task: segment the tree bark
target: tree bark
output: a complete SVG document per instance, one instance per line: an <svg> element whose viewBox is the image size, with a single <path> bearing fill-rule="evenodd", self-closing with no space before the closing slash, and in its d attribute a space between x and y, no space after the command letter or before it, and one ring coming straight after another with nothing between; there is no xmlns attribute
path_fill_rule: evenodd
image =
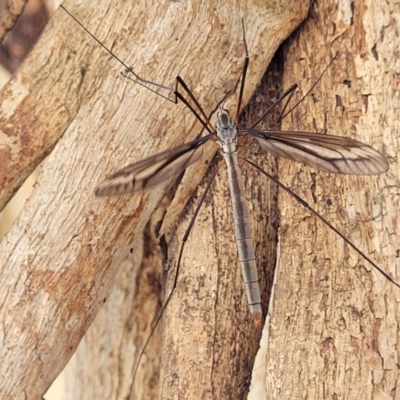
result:
<svg viewBox="0 0 400 400"><path fill-rule="evenodd" d="M90 333L103 333L103 339L92 345L107 369L80 375L76 385L68 388L77 398L116 399L128 395L133 367L158 308L160 256L152 248L153 229L143 238L144 228L169 185L163 185L135 196L106 200L93 197L94 186L108 174L129 163L196 137L202 130L183 106L168 103L118 75L122 68L62 10L58 10L39 43L1 95L1 158L2 206L6 203L28 174L50 153L44 162L37 186L15 225L0 245L2 257L0 276L2 308L0 398L37 399L42 395L69 359L103 303L112 312L106 318L107 326L93 327ZM209 115L235 86L240 75L244 54L240 16L245 15L247 45L252 56L243 103L248 101L278 45L305 16L306 5L299 3L280 3L273 8L256 2L192 4L173 2L150 5L146 2L117 2L112 5L105 1L79 7L67 6L87 28L146 79L173 86L175 75L180 74ZM210 226L217 234L197 229L186 249L182 267L185 274L196 271L203 275L189 283L184 275L172 300L195 301L199 307L183 313L179 308L170 308L165 318L175 330L172 340L165 334L161 391L170 399L184 393L190 398L196 396L199 379L207 396L226 396L237 392L243 373L230 384L237 367L251 369L251 362L234 358L247 346L240 343L233 333L246 340L248 332L253 347L258 334L250 323L234 249L223 244L220 222L230 199L215 197L216 224ZM213 362L199 366L189 376L193 360L187 360L169 347L176 343ZM135 383L135 390L155 389L157 372L151 362ZM191 170L189 179L193 189L202 178L204 167ZM172 265L177 260L172 237L166 241ZM199 325L195 330L187 328L177 331L178 324L194 321ZM116 272L120 279L113 290L117 293L111 302L108 296ZM189 296L197 286L206 291L198 301ZM179 362L179 374L171 372L170 357ZM208 278L208 266L217 266L224 279L215 273ZM174 202L183 209L189 194ZM225 269L229 262L235 271L231 276ZM158 356L157 347L150 351L150 358ZM221 348L227 344L229 353L222 356ZM142 258L155 258L148 264L142 265ZM181 317L181 322L172 321L171 314ZM233 97L224 105L228 108L235 102ZM179 224L176 238L181 238L182 228ZM145 391L142 398L153 398L151 393ZM211 288L205 288L209 280L216 282ZM199 218L207 218L208 206ZM226 241L234 245L230 234ZM90 367L94 361L84 359ZM113 307L119 303L122 311ZM104 347L110 341L114 347Z"/></svg>
<svg viewBox="0 0 400 400"><path fill-rule="evenodd" d="M24 10L27 0L9 0L2 5L0 21L0 42L2 42L7 34L14 26L16 22Z"/></svg>
<svg viewBox="0 0 400 400"><path fill-rule="evenodd" d="M399 145L398 141L400 104L398 59L399 43L397 36L400 20L396 2L377 3L372 1L349 3L346 9L344 3L327 0L315 3L306 22L290 39L285 47L286 82L300 81L304 94L337 52L337 57L307 99L297 107L286 121L285 128L318 131L354 138L371 145L388 158L390 170L383 175L361 177L324 174L285 160L279 160L279 178L322 214L399 283L398 252L400 244L398 222L399 168L398 163ZM398 350L399 289L381 275L330 230L284 193L278 196L281 214L280 247L281 252L269 331L268 351L266 358L266 399L396 399L400 396L398 386L399 373Z"/></svg>

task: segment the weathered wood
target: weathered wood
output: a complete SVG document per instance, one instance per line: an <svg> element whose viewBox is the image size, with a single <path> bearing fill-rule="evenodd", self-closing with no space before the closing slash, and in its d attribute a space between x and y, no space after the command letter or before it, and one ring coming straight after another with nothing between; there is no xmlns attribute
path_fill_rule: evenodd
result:
<svg viewBox="0 0 400 400"><path fill-rule="evenodd" d="M24 10L27 0L9 0L2 3L0 13L0 42L2 42L7 34L14 26L16 22Z"/></svg>
<svg viewBox="0 0 400 400"><path fill-rule="evenodd" d="M141 242L144 227L163 196L165 186L138 195L108 200L97 200L93 194L94 186L109 173L130 162L195 137L201 130L182 105L169 104L119 76L120 65L110 57L60 9L51 21L40 42L1 95L1 126L8 129L2 137L2 204L6 203L29 172L51 151L43 165L36 189L13 228L0 245L2 258L0 275L2 312L0 386L0 398L37 399L41 396L70 357L107 296L117 270L122 277L123 289L135 292L142 260ZM72 3L66 5L101 41L148 79L171 85L179 72L210 115L217 102L233 89L240 75L244 53L240 16L245 15L247 39L252 58L244 100L248 101L278 45L294 28L305 15L304 4L281 3L274 9L256 2L241 3L239 9L236 2L206 3L167 2L154 5L143 2L117 1L113 5L105 1L73 7ZM118 316L108 324L113 333L121 323L129 330L131 347L127 346L128 338L117 339L118 355L129 355L132 347L135 353L131 359L123 359L126 368L109 369L99 374L93 372L88 382L80 375L82 392L74 398L120 398L127 394L132 368L143 341L140 334L145 334L157 308L152 303L144 311L137 302L124 313L134 317L125 322ZM230 330L237 329L232 306L227 312L215 314L215 318L225 319L232 324ZM245 313L244 293L240 292L233 303ZM191 336L199 347L192 352L197 353L211 342L199 343L196 330ZM210 369L201 371L203 381L212 385ZM175 397L192 378L187 375L187 382L181 376ZM232 284L239 285L236 274L231 282L228 278L224 284L232 294ZM226 254L222 242L216 245L218 260ZM240 343L230 342L231 355L242 350ZM234 247L228 250L235 262L230 267L238 271ZM213 335L218 326L198 326ZM204 267L215 261L199 258L198 262ZM124 276L123 264L130 264L132 270ZM194 171L193 182L201 179L201 171ZM195 248L198 254L198 243L210 243L198 236ZM225 389L219 386L216 393L228 393L229 385ZM167 390L169 374L161 386ZM149 272L143 279L149 281L154 272ZM108 357L115 355L114 350L101 355ZM114 314L118 311L109 302L108 306ZM218 376L226 373L221 363ZM224 293L216 297L222 302ZM124 296L117 294L120 304ZM97 345L96 352L105 351ZM185 257L192 254L189 247ZM199 269L193 262L190 268ZM114 341L119 333L109 338ZM186 260L183 266L189 272Z"/></svg>
<svg viewBox="0 0 400 400"><path fill-rule="evenodd" d="M393 2L376 4L372 1L352 3L354 8L343 9L344 3L327 0L315 3L309 18L290 40L285 48L285 67L287 83L300 82L304 94L336 53L337 58L309 97L286 119L285 128L318 131L351 137L372 145L386 156L390 164L390 170L383 175L367 177L347 177L318 173L306 167L283 160L279 161L279 178L327 218L399 282L398 266L399 230L397 221L399 188L398 143L400 99L399 94L399 42L397 36L399 25L398 10ZM340 239L285 194L279 196L281 215L281 255L270 327L269 349L266 359L267 399L399 399L398 324L400 291L372 268Z"/></svg>

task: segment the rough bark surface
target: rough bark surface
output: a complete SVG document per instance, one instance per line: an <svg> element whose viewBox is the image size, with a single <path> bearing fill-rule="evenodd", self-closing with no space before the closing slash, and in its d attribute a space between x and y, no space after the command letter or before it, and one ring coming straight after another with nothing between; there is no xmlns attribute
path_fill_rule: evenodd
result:
<svg viewBox="0 0 400 400"><path fill-rule="evenodd" d="M1 6L0 29L0 42L2 42L7 33L13 28L20 15L22 14L26 4L28 0L9 0L5 2L2 2Z"/></svg>
<svg viewBox="0 0 400 400"><path fill-rule="evenodd" d="M308 98L287 119L285 128L320 131L354 138L371 145L387 157L391 167L388 172L379 176L361 177L347 177L318 173L301 165L279 160L279 178L327 218L379 265L399 282L399 165L400 95L399 62L400 46L398 36L400 21L399 3L393 1L377 3L373 1L348 3L329 1L315 3L308 19L285 46L285 74L288 82L300 82L304 94L337 52L337 57ZM266 362L267 399L400 399L399 380L399 350L398 343L400 290L378 273L331 231L285 194L280 194L279 201L281 213L280 257Z"/></svg>
<svg viewBox="0 0 400 400"><path fill-rule="evenodd" d="M96 199L93 194L94 186L108 174L129 163L196 137L201 129L184 107L166 102L119 76L120 66L62 10L58 10L39 43L1 95L1 169L0 174L2 206L6 203L28 174L48 154L35 190L15 225L0 245L1 263L1 334L0 398L37 399L42 395L69 359L103 303L112 312L107 317L107 326L93 327L93 332L104 330L103 340L96 343L95 350L115 368L78 376L76 398L116 399L127 395L134 365L157 309L159 282L157 273L142 265L142 258L152 258L150 242L142 235L150 216L163 197L165 186L133 196L108 200ZM71 2L66 5L101 41L148 79L173 86L175 76L180 73L209 116L236 84L241 71L244 54L240 16L245 16L247 42L252 57L244 99L245 104L258 84L277 46L305 16L306 4L285 2L270 5L256 2L215 2L204 4L181 2L158 3L119 1L114 4L105 1L76 6ZM195 369L196 376L187 375L192 363L163 345L165 371L162 375L161 390L170 399L184 392L187 398L195 398L200 384L210 384L204 391L211 398L237 393L238 384L235 380L233 390L229 381L239 363L236 358L225 370L226 361L242 351L242 344L234 337L229 337L229 355L219 356L226 334L237 331L244 340L255 330L249 319L241 318L247 311L231 234L228 239L229 249L219 238L227 233L225 215L230 208L224 185L222 201L217 195L213 219L203 214L213 232L198 230L185 253L182 268L186 272L197 271L204 275L191 283L205 291L204 300L214 310L206 318L186 305L196 300L196 292L184 276L173 301L178 301L185 296L184 309L171 308L166 319L173 322L174 341L165 333L169 346L176 343L197 356L203 351L213 362ZM116 303L106 300L117 271L120 278ZM156 372L149 365L150 377L142 372L144 388L156 388ZM197 329L183 328L170 315L181 315L183 322L197 321ZM180 375L172 375L168 359L179 361ZM194 169L190 179L194 185L201 179L202 171ZM215 272L208 278L208 265L224 269L224 275ZM116 347L105 350L103 343L116 341ZM177 261L171 242L168 258ZM232 279L228 273L225 264L236 272ZM117 302L123 310L123 318L114 307ZM205 286L213 279L219 281L210 289ZM129 341L118 328L130 332ZM155 302L142 306L152 296ZM210 335L204 341L200 335L205 332ZM182 343L187 336L193 344ZM229 108L235 99L225 104ZM121 360L116 365L113 356Z"/></svg>

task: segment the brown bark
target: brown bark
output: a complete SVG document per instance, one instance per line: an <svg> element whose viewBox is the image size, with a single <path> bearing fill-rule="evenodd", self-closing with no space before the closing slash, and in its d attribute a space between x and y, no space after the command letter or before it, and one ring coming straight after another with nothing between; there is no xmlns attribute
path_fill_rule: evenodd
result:
<svg viewBox="0 0 400 400"><path fill-rule="evenodd" d="M309 18L290 40L285 48L287 82L300 81L304 94L338 51L338 56L309 97L287 119L285 128L320 131L354 138L371 145L386 156L390 164L390 171L379 176L349 177L318 173L301 165L279 159L279 177L336 226L370 257L399 282L400 278L397 271L399 242L398 213L399 178L398 153L399 112L400 108L398 64L399 47L398 32L398 7L394 2L378 3L371 1L354 3L354 9L343 9L343 3L328 1L316 2ZM281 254L270 326L269 349L266 357L267 399L399 399L398 349L399 289L378 273L331 231L285 194L279 196L281 215Z"/></svg>
<svg viewBox="0 0 400 400"><path fill-rule="evenodd" d="M134 196L108 200L93 198L94 186L109 173L128 163L191 139L200 133L200 127L181 105L176 106L162 100L119 76L120 66L60 9L50 23L41 41L2 93L1 124L3 128L1 164L2 200L4 205L29 173L51 151L43 165L37 186L17 222L0 246L2 258L0 275L2 314L0 398L35 399L42 395L70 357L104 301L111 312L106 327L93 327L92 333L104 329L103 341L92 345L108 366L116 366L114 357L120 358L118 366L97 372L91 370L89 380L81 373L77 385L81 386L74 398L120 398L127 394L134 364L157 308L158 277L152 266L142 266L141 244L144 227L164 194L164 185ZM89 29L121 58L135 66L135 71L149 79L173 86L173 76L181 74L209 115L215 109L216 103L234 88L240 74L244 55L240 16L245 15L247 41L252 57L244 99L245 104L258 83L276 48L305 15L304 6L280 2L277 10L251 1L237 5L229 2L203 4L171 2L149 6L148 2L120 3L98 2L78 8L68 6ZM188 243L182 267L186 274L196 270L204 275L190 283L209 293L201 299L211 308L210 301L217 303L206 321L195 311L182 315L175 307L169 310L165 320L172 321L171 314L182 316L184 322L197 322L197 330L182 329L187 335L177 332L172 341L166 332L168 346L175 343L193 349L193 355L205 355L214 362L196 369L194 377L189 375L190 363L167 347L161 385L163 393L171 390L170 381L174 377L173 396L195 397L199 379L210 387L205 392L222 396L237 392L238 382L234 381L234 392L229 382L240 362L233 357L245 348L236 337L225 338L231 331L246 340L248 332L253 344L258 335L249 321L233 246L226 249L220 238L226 231L219 223L230 202L224 197L222 209L216 196L215 212L217 224L208 226L216 230L216 244L210 247L208 232L199 228L192 236L193 253ZM188 295L197 293L184 276L172 301L182 300L182 288L187 302L195 301ZM114 290L121 289L112 301L106 300L116 271L121 279ZM169 357L179 362L180 375L173 375L168 364ZM190 181L195 186L202 174L201 169L193 169ZM155 387L147 374L143 373L138 382ZM224 269L208 278L208 265ZM205 288L210 278L221 282L210 289ZM199 257L199 242L207 248L204 258ZM176 262L176 254L172 243L168 255ZM220 355L220 350L227 342L229 354ZM150 297L156 298L156 303L142 305ZM106 349L103 343L111 341L115 347ZM224 265L228 265L236 272L231 276ZM155 255L155 264L160 266L160 256ZM150 284L149 293L140 279ZM144 249L152 248L146 239ZM179 225L176 237L182 237ZM234 244L230 233L227 242ZM174 320L173 330L180 325ZM199 332L210 335L203 339ZM212 387L214 378L219 386ZM183 338L193 341L191 346Z"/></svg>
<svg viewBox="0 0 400 400"><path fill-rule="evenodd" d="M2 42L7 33L13 28L16 22L22 13L28 0L8 0L2 4L0 23L0 42Z"/></svg>

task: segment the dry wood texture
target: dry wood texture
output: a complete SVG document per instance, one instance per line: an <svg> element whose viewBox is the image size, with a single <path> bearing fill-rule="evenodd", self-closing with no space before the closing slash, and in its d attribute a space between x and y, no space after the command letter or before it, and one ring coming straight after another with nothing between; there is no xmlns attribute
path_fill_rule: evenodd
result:
<svg viewBox="0 0 400 400"><path fill-rule="evenodd" d="M284 127L326 132L355 138L373 146L387 157L391 167L387 173L374 177L347 177L324 174L283 160L279 160L279 177L333 223L399 282L399 200L400 61L400 43L398 39L400 12L398 3L366 1L353 3L324 1L315 3L307 20L285 46L285 78L287 82L300 81L304 93L338 51L337 58L308 99L287 119ZM266 359L267 399L400 399L399 378L399 351L398 344L400 291L374 270L331 231L282 193L279 198L281 214L281 255L270 327L269 348Z"/></svg>
<svg viewBox="0 0 400 400"><path fill-rule="evenodd" d="M15 25L16 21L22 13L24 9L25 5L27 1L25 0L10 0L6 1L2 1L0 4L1 9L0 26L0 42L2 42L5 36L10 29Z"/></svg>
<svg viewBox="0 0 400 400"><path fill-rule="evenodd" d="M105 369L79 374L79 380L68 388L73 399L120 399L127 395L133 367L158 306L159 278L152 265L161 265L161 256L152 254L153 231L143 237L144 227L165 193L164 185L138 195L109 200L95 199L93 187L108 174L128 163L193 138L200 133L199 125L183 106L170 104L118 75L121 67L62 10L58 10L38 45L1 94L0 176L2 207L25 178L47 154L37 186L18 220L0 246L1 262L1 329L0 399L36 399L41 396L69 359L105 300L110 313L102 327L92 328L91 333L103 333L103 339L93 345ZM77 5L70 1L66 6L106 45L148 79L172 86L177 73L183 77L209 116L219 102L234 88L240 75L244 54L240 17L245 16L247 40L252 58L244 100L246 104L258 84L277 46L306 15L307 5L299 2L207 2L158 2L105 1ZM194 232L182 264L185 273L166 317L165 345L158 351L163 353L161 388L163 398L237 398L245 394L244 367L250 372L252 360L235 358L247 347L244 341L251 341L252 354L258 334L248 318L230 227L226 189L217 181L213 208L208 206L198 220L208 220L208 230L201 228ZM144 361L150 373L140 372L137 390L157 390L157 375L151 362ZM172 265L177 261L174 240L179 240L187 220L186 212L171 243L167 240L168 256ZM118 292L112 301L106 300L117 271L120 279L113 290ZM202 179L202 170L192 169L192 184ZM265 190L249 179L249 183L260 194ZM142 398L154 398L153 392L145 391ZM156 261L142 266L142 257ZM175 204L185 204L187 196Z"/></svg>

